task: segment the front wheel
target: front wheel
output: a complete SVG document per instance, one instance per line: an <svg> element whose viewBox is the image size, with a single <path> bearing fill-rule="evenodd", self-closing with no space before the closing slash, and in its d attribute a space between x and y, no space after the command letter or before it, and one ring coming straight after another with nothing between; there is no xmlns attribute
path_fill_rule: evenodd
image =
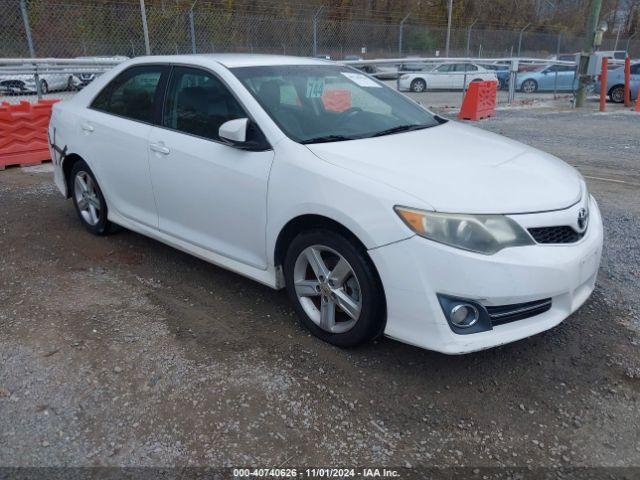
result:
<svg viewBox="0 0 640 480"><path fill-rule="evenodd" d="M623 103L624 101L624 87L620 85L616 86L611 89L609 95L612 102L617 103Z"/></svg>
<svg viewBox="0 0 640 480"><path fill-rule="evenodd" d="M523 82L521 86L521 90L525 93L534 93L538 88L537 82L536 81L531 79L528 79Z"/></svg>
<svg viewBox="0 0 640 480"><path fill-rule="evenodd" d="M342 347L353 347L374 339L383 332L386 315L384 295L380 281L373 265L363 248L336 232L329 230L319 229L302 233L293 240L287 252L284 268L287 291L302 322L314 335L327 342Z"/></svg>
<svg viewBox="0 0 640 480"><path fill-rule="evenodd" d="M49 90L47 82L44 80L42 80L40 84L41 93L43 94L43 95L48 93Z"/></svg>
<svg viewBox="0 0 640 480"><path fill-rule="evenodd" d="M92 172L84 161L78 161L73 166L70 177L71 181L70 186L73 190L72 198L77 213L81 221L87 230L96 235L104 235L112 231L112 224L107 220L108 212L106 202L98 184Z"/></svg>
<svg viewBox="0 0 640 480"><path fill-rule="evenodd" d="M411 83L410 88L412 92L419 93L424 92L426 89L426 82L422 79L417 78L419 79L414 79Z"/></svg>

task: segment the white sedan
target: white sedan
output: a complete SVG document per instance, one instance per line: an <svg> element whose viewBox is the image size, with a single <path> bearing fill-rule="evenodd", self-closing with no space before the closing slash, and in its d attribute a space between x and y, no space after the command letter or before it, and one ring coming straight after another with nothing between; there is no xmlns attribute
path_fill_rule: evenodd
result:
<svg viewBox="0 0 640 480"><path fill-rule="evenodd" d="M0 93L9 94L25 94L37 92L37 84L34 75L2 75L0 78ZM80 83L79 79L73 74L62 74L40 73L38 79L40 85L41 93L46 94L53 91L68 90L74 90Z"/></svg>
<svg viewBox="0 0 640 480"><path fill-rule="evenodd" d="M355 346L383 334L418 346L452 354L475 351L527 337L557 325L584 303L593 291L602 250L603 232L599 209L578 171L555 157L516 142L433 114L385 85L353 69L322 60L290 57L228 54L222 55L142 57L127 62L104 74L71 99L54 105L49 131L57 187L72 200L82 224L93 234L105 235L115 223L277 289L286 288L304 325L319 338L340 346Z"/></svg>
<svg viewBox="0 0 640 480"><path fill-rule="evenodd" d="M470 63L444 63L430 70L413 73L405 73L400 75L398 83L398 87L400 91L410 91L418 93L428 90L461 90L468 87L469 83L476 81L498 81L495 72L478 65Z"/></svg>

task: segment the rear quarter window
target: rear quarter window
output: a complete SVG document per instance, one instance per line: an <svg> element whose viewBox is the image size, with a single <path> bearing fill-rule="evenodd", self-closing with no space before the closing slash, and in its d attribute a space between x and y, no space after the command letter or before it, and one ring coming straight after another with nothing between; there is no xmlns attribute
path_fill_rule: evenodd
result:
<svg viewBox="0 0 640 480"><path fill-rule="evenodd" d="M152 124L154 114L154 107L158 88L163 72L169 67L161 66L148 66L144 65L130 68L122 72L104 87L91 104L91 108L107 113Z"/></svg>

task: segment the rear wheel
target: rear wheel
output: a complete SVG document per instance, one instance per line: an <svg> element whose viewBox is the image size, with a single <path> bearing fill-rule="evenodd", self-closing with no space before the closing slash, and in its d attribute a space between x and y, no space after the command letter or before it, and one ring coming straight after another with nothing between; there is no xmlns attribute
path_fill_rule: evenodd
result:
<svg viewBox="0 0 640 480"><path fill-rule="evenodd" d="M42 80L40 84L41 93L43 94L47 94L49 90L48 89L48 85L46 81L44 80Z"/></svg>
<svg viewBox="0 0 640 480"><path fill-rule="evenodd" d="M93 174L86 163L80 160L73 165L70 177L70 187L72 190L72 198L77 213L81 221L87 230L96 235L104 235L108 233L112 230L112 224L107 220L108 212L106 202L98 184Z"/></svg>
<svg viewBox="0 0 640 480"><path fill-rule="evenodd" d="M617 103L623 103L624 101L624 87L621 85L617 85L619 86L615 86L610 90L609 95L612 102Z"/></svg>
<svg viewBox="0 0 640 480"><path fill-rule="evenodd" d="M538 87L538 85L536 81L531 79L528 79L523 82L521 86L521 90L525 93L533 93L537 91Z"/></svg>
<svg viewBox="0 0 640 480"><path fill-rule="evenodd" d="M328 342L341 347L353 347L371 340L382 333L386 316L383 290L377 274L370 260L363 249L337 232L321 229L299 234L292 242L287 252L284 268L287 290L296 311L304 326L316 336Z"/></svg>
<svg viewBox="0 0 640 480"><path fill-rule="evenodd" d="M412 92L420 93L425 91L427 86L426 87L426 83L423 79L417 78L419 79L414 79L411 83L410 88Z"/></svg>

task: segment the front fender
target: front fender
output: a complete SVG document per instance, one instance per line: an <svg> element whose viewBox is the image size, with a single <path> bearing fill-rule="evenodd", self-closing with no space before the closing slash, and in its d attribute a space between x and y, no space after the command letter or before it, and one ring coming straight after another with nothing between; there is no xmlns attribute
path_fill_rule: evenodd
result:
<svg viewBox="0 0 640 480"><path fill-rule="evenodd" d="M400 204L416 205L416 208L431 208L427 205L417 204L416 198L386 185L320 159L303 146L292 142L283 142L278 145L269 181L266 242L268 264L274 265L275 246L279 234L290 220L303 215L319 215L337 222L352 232L364 245L368 250L414 236L393 210L394 206Z"/></svg>

